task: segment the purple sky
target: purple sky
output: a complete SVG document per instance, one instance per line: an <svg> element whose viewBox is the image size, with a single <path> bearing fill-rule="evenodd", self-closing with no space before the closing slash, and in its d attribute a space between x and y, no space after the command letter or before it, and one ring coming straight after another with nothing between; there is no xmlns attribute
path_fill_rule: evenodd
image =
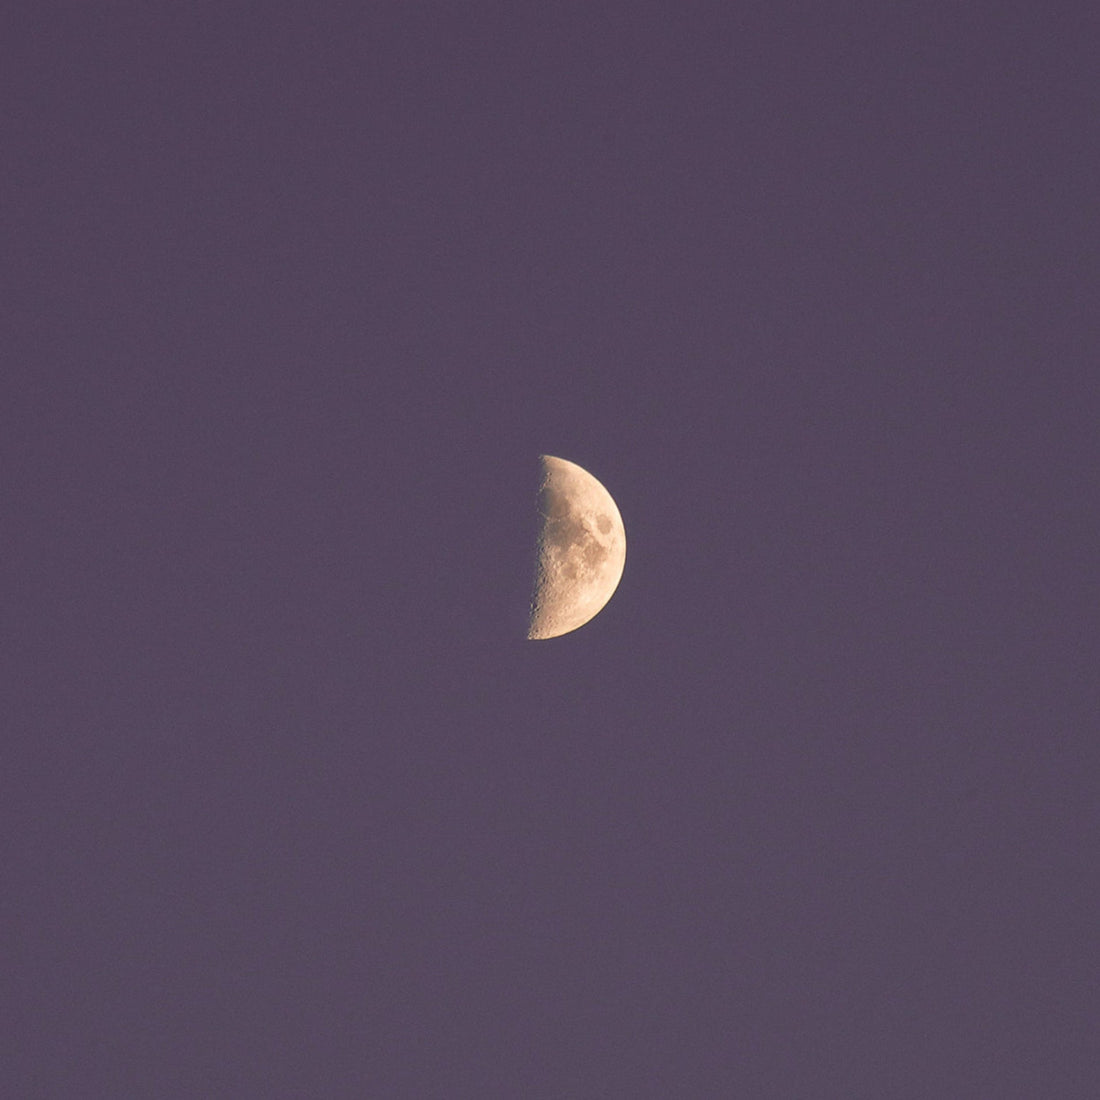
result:
<svg viewBox="0 0 1100 1100"><path fill-rule="evenodd" d="M1100 598L1099 19L1095 5L986 4L371 3L25 5L0 28L3 362L0 385L3 737L0 761L0 1094L16 1098L734 1098L750 1100L1092 1100L1100 1077ZM625 576L606 609L573 635L524 641L536 526L537 455L577 461L608 486L629 538Z"/></svg>

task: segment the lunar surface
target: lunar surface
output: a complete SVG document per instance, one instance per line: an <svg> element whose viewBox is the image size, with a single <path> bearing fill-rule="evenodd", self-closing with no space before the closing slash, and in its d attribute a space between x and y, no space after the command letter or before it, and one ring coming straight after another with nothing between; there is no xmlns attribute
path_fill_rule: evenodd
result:
<svg viewBox="0 0 1100 1100"><path fill-rule="evenodd" d="M542 520L528 634L529 639L547 639L573 631L593 618L607 603L619 583L625 563L625 532L620 514L610 494L598 480L578 465L560 458L543 455L540 460L539 510Z"/></svg>

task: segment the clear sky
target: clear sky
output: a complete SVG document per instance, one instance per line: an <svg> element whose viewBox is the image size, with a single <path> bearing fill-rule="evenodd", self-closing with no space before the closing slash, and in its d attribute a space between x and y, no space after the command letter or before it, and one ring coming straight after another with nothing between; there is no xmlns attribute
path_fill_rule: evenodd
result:
<svg viewBox="0 0 1100 1100"><path fill-rule="evenodd" d="M13 1097L742 1098L749 1100L1092 1100L1099 1079L1100 794L1099 27L1096 4L639 3L27 4L1 20L0 469L3 885L0 889L0 1094ZM526 642L540 453L580 463L612 492L628 533L625 574L607 608L574 634Z"/></svg>

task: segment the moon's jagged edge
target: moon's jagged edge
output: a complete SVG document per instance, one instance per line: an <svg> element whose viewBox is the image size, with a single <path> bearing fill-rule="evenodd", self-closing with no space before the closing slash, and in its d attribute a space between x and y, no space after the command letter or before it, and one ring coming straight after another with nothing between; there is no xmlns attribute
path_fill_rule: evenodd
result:
<svg viewBox="0 0 1100 1100"><path fill-rule="evenodd" d="M575 463L553 456L540 456L539 511L543 521L538 541L536 571L527 638L544 639L566 634L585 624L604 607L619 585L625 563L625 531L620 513L608 490L592 475Z"/></svg>

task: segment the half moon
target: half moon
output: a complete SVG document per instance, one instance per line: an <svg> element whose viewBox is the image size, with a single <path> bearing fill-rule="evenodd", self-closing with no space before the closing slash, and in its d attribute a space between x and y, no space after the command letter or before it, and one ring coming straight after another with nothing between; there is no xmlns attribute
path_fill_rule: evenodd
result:
<svg viewBox="0 0 1100 1100"><path fill-rule="evenodd" d="M573 631L593 618L608 602L621 579L625 562L625 533L619 510L605 487L582 467L561 458L544 455L540 457L539 511L543 521L537 548L537 562L528 633L529 640L551 638Z"/></svg>

